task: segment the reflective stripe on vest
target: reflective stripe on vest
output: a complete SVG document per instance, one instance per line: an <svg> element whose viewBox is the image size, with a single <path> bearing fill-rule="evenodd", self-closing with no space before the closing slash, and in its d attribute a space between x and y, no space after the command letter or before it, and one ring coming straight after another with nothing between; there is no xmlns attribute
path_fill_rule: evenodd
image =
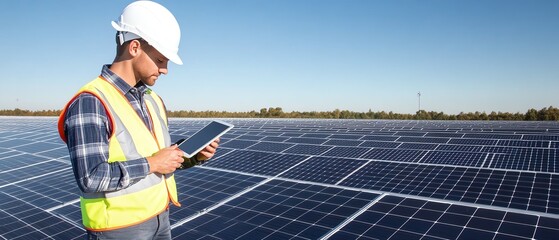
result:
<svg viewBox="0 0 559 240"><path fill-rule="evenodd" d="M110 83L101 78L97 78L83 87L66 106L59 119L59 132L63 140L65 140L63 125L67 108L79 94L85 92L95 95L103 104L111 121L112 133L109 139L109 162L125 161L150 156L163 148L171 145L165 110L161 99L153 92L144 95L145 102L152 121L152 132L147 128L144 122L129 103L125 96ZM149 219L168 208L169 198L175 205L180 206L177 199L177 193L174 175L150 174L143 179L126 188L117 191L96 193L82 193L81 202L82 219L85 227L90 230L99 231L121 228L137 224Z"/></svg>

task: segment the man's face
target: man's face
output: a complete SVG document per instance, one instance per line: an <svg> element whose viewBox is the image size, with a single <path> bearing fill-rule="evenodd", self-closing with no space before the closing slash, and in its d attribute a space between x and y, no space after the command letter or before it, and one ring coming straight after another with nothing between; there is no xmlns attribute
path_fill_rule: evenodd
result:
<svg viewBox="0 0 559 240"><path fill-rule="evenodd" d="M142 52L138 59L137 71L138 75L143 83L149 86L153 86L158 78L160 74L167 74L168 71L167 66L169 60L153 47L146 43L148 42L143 42L142 46L141 44Z"/></svg>

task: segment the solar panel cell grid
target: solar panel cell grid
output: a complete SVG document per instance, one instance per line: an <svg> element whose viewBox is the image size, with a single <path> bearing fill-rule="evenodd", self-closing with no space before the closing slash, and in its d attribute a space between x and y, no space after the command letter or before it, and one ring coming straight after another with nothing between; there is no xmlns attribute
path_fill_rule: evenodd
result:
<svg viewBox="0 0 559 240"><path fill-rule="evenodd" d="M552 183L544 183L537 188L533 187L534 174L525 173L515 174L506 174L502 171L495 171L480 169L469 169L434 166L425 166L412 164L377 162L371 162L353 174L339 184L359 188L363 188L382 191L417 195L429 197L490 205L494 205L525 210L532 210L557 214L559 212L552 192L541 191L546 185L548 189L554 189ZM550 174L538 174L540 178L547 178ZM496 192L500 198L496 199Z"/></svg>
<svg viewBox="0 0 559 240"><path fill-rule="evenodd" d="M522 137L522 135L507 134L496 134L478 133L474 133L470 134L466 133L467 134L464 134L463 138L484 139L521 139Z"/></svg>
<svg viewBox="0 0 559 240"><path fill-rule="evenodd" d="M325 139L315 138L298 138L294 137L287 140L286 142L293 143L311 144L321 144L329 140Z"/></svg>
<svg viewBox="0 0 559 240"><path fill-rule="evenodd" d="M443 144L449 142L450 139L448 138L427 137L401 137L396 140L396 141L400 142L419 143L439 143Z"/></svg>
<svg viewBox="0 0 559 240"><path fill-rule="evenodd" d="M289 171L279 176L286 178L315 182L334 184L351 173L360 166L366 163L366 161L357 160L340 158L318 157L312 157Z"/></svg>
<svg viewBox="0 0 559 240"><path fill-rule="evenodd" d="M249 173L264 175L274 176L302 161L308 157L301 155L278 154L252 151L237 150L221 157L217 157L205 164L205 166L230 170Z"/></svg>
<svg viewBox="0 0 559 240"><path fill-rule="evenodd" d="M274 180L253 190L251 194L243 195L210 212L211 217L200 217L184 224L176 229L194 229L205 235L226 237L233 239L237 238L241 239L258 236L262 239L291 238L309 238L316 239L325 234L332 228L338 225L378 195L373 194L359 195L359 191L344 191L344 196L337 195L343 191L331 191L327 188L317 188L324 191L318 191L307 184L290 183L283 181ZM343 210L338 210L341 206L335 203L353 200L357 200L358 205L354 207L344 207ZM240 231L231 227L231 224L243 224L245 231ZM280 202L269 200L275 196L281 196ZM371 199L361 199L360 196L365 196ZM302 196L308 196L308 198L299 198ZM208 225L208 221L215 223ZM251 233L255 230L259 233Z"/></svg>
<svg viewBox="0 0 559 240"><path fill-rule="evenodd" d="M350 147L336 146L338 147L334 147L329 150L324 152L322 155L325 156L344 157L349 158L358 158L366 152L369 151L369 148L355 147Z"/></svg>
<svg viewBox="0 0 559 240"><path fill-rule="evenodd" d="M4 159L5 158L10 158L17 154L21 154L20 153L10 149L4 148L0 148L0 160Z"/></svg>
<svg viewBox="0 0 559 240"><path fill-rule="evenodd" d="M277 152L281 152L295 145L293 144L282 143L266 142L260 142L247 148L247 149L254 150L264 151Z"/></svg>
<svg viewBox="0 0 559 240"><path fill-rule="evenodd" d="M437 148L438 144L420 143L403 143L397 147L400 149L411 149L428 150L433 150Z"/></svg>
<svg viewBox="0 0 559 240"><path fill-rule="evenodd" d="M397 147L402 144L398 142L393 142L375 141L364 141L358 146L362 147L379 148L397 148Z"/></svg>
<svg viewBox="0 0 559 240"><path fill-rule="evenodd" d="M545 141L543 140L550 141L559 141L559 136L557 135L536 135L524 134L521 139L524 140L540 140Z"/></svg>
<svg viewBox="0 0 559 240"><path fill-rule="evenodd" d="M277 142L283 142L290 138L288 137L282 137L272 136L268 136L261 139L262 141Z"/></svg>
<svg viewBox="0 0 559 240"><path fill-rule="evenodd" d="M540 148L545 147L546 149L549 145L549 141L533 141L515 140L501 140L497 142L497 145L502 146L510 146L523 147Z"/></svg>
<svg viewBox="0 0 559 240"><path fill-rule="evenodd" d="M69 236L76 237L84 235L84 231L80 228L74 225L52 215L39 208L37 208L25 202L0 192L0 199L2 199L0 215L0 219L2 219L3 224L0 225L0 232L1 236L7 239L42 239L51 237L55 239L63 239L64 236Z"/></svg>
<svg viewBox="0 0 559 240"><path fill-rule="evenodd" d="M14 146L12 149L28 153L39 153L50 150L54 148L63 148L67 151L66 145L60 144L56 144L45 142L37 142L18 146Z"/></svg>
<svg viewBox="0 0 559 240"><path fill-rule="evenodd" d="M427 152L420 162L424 163L443 164L448 165L467 166L480 167L483 163L483 162L489 154L483 153L454 152L448 151L431 151Z"/></svg>
<svg viewBox="0 0 559 240"><path fill-rule="evenodd" d="M245 149L257 143L256 141L242 140L241 140L234 139L227 142L220 145L220 146L229 148L238 149Z"/></svg>
<svg viewBox="0 0 559 240"><path fill-rule="evenodd" d="M507 239L532 239L536 232L540 232L542 236L549 231L559 232L557 229L551 230L543 223L537 224L537 215L525 215L504 211L464 206L453 204L431 202L416 199L413 205L409 205L403 198L391 196L385 196L377 203L372 206L335 234L329 239L355 239L362 237L389 239L402 239L403 236L410 237L414 236L431 238L456 239L484 239L498 236Z"/></svg>
<svg viewBox="0 0 559 240"><path fill-rule="evenodd" d="M454 145L440 144L436 149L436 150L443 151L453 151L472 152L480 152L483 147L482 146L478 146L458 145Z"/></svg>
<svg viewBox="0 0 559 240"><path fill-rule="evenodd" d="M248 135L242 135L238 137L235 139L242 140L254 140L256 141L260 140L266 136L262 136Z"/></svg>
<svg viewBox="0 0 559 240"><path fill-rule="evenodd" d="M193 168L183 172L177 172L175 175L176 181L182 183L178 185L179 195L179 200L187 203L185 206L175 210L170 217L171 225L197 212L207 208L247 188L255 185L265 179L264 178L247 176L238 174L226 173L198 168Z"/></svg>
<svg viewBox="0 0 559 240"><path fill-rule="evenodd" d="M447 132L429 132L424 135L427 137L434 137L451 138L461 138L465 135L463 133Z"/></svg>
<svg viewBox="0 0 559 240"><path fill-rule="evenodd" d="M68 169L70 165L56 161L51 160L29 166L21 165L13 170L4 171L0 172L0 186L20 181L26 180L32 177L49 174L56 171L60 171L64 169ZM0 161L7 161L6 159Z"/></svg>
<svg viewBox="0 0 559 240"><path fill-rule="evenodd" d="M496 168L510 169L523 170L535 171L548 172L555 172L559 170L559 166L557 161L555 161L558 155L558 149L520 149L514 151L509 154L496 154L493 158L489 167Z"/></svg>
<svg viewBox="0 0 559 240"><path fill-rule="evenodd" d="M363 141L349 140L345 140L331 139L333 140L329 140L323 143L324 145L341 146L357 146L361 144L362 142Z"/></svg>
<svg viewBox="0 0 559 240"><path fill-rule="evenodd" d="M450 144L454 144L473 145L481 145L494 146L497 144L498 140L490 139L459 139L453 138L447 143Z"/></svg>
<svg viewBox="0 0 559 240"><path fill-rule="evenodd" d="M307 144L298 144L284 151L284 153L302 154L309 155L319 155L326 152L330 149L334 147L330 146L311 145Z"/></svg>
<svg viewBox="0 0 559 240"><path fill-rule="evenodd" d="M397 149L388 149L374 148L369 151L361 157L366 159L385 160L396 161L407 162L416 162L420 160L428 151L417 150Z"/></svg>
<svg viewBox="0 0 559 240"><path fill-rule="evenodd" d="M417 131L398 131L393 134L396 136L413 136L422 137L426 134L425 132Z"/></svg>
<svg viewBox="0 0 559 240"><path fill-rule="evenodd" d="M313 133L308 133L304 134L300 137L307 138L320 138L320 139L324 138L328 138L332 135L331 134L327 134Z"/></svg>
<svg viewBox="0 0 559 240"><path fill-rule="evenodd" d="M7 171L16 169L21 168L25 168L30 165L37 164L48 161L52 161L48 158L35 156L27 153L23 153L14 151L11 151L10 155L11 157L0 158L0 178L2 178L2 173Z"/></svg>
<svg viewBox="0 0 559 240"><path fill-rule="evenodd" d="M12 148L25 145L32 144L33 142L32 140L16 139L9 139L1 142L0 143L3 148Z"/></svg>
<svg viewBox="0 0 559 240"><path fill-rule="evenodd" d="M331 139L339 139L354 140L358 140L363 137L363 135L349 134L333 134L328 137Z"/></svg>
<svg viewBox="0 0 559 240"><path fill-rule="evenodd" d="M365 140L382 141L394 141L398 139L399 138L398 136L394 136L378 135L368 135L363 137L362 136L361 140ZM390 135L392 135L391 133Z"/></svg>

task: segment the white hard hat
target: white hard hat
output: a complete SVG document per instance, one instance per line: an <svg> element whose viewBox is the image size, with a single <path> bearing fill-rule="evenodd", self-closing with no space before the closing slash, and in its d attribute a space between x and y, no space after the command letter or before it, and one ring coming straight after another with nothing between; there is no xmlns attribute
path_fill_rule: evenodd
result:
<svg viewBox="0 0 559 240"><path fill-rule="evenodd" d="M182 66L182 61L178 55L178 49L181 35L178 23L172 13L160 4L150 1L137 1L128 5L123 11L120 17L117 21L112 21L112 26L119 32L120 44L133 39L141 38L145 40L158 51L171 61Z"/></svg>

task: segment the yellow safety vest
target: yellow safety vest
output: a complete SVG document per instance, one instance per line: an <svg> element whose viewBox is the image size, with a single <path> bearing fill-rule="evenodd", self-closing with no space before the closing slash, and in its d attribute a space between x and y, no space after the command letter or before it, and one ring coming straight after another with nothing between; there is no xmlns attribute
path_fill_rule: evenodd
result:
<svg viewBox="0 0 559 240"><path fill-rule="evenodd" d="M90 93L97 97L104 105L112 126L112 133L109 139L109 155L108 162L124 161L151 156L161 149L171 145L166 114L162 101L153 91L144 95L146 105L152 120L152 126L153 132L148 129L143 121L130 104L124 95L105 79L99 77L80 89L76 95L67 104L59 117L58 128L61 138L66 141L64 129L65 114L70 104L82 93ZM168 208L169 200L176 206L180 206L178 200L175 180L173 174L165 174L153 173L148 175L143 179L126 188L117 191L93 193L83 193L80 199L83 224L85 228L94 231L103 231L127 227L141 223L159 214Z"/></svg>

